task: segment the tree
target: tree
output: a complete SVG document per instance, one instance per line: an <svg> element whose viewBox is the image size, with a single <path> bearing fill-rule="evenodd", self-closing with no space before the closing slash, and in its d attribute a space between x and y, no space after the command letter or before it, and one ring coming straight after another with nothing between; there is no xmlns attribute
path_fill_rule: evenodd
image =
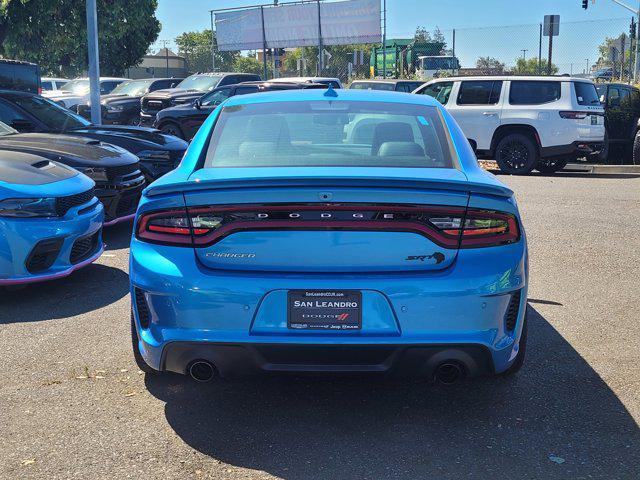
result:
<svg viewBox="0 0 640 480"><path fill-rule="evenodd" d="M180 55L185 57L188 67L191 72L206 72L212 70L211 39L211 29L206 29L202 31L197 31L185 32L178 36L175 41ZM214 31L215 62L216 60L215 69L219 71L228 71L233 69L233 64L240 53L236 51L228 51L222 52L217 50L217 41Z"/></svg>
<svg viewBox="0 0 640 480"><path fill-rule="evenodd" d="M516 65L511 74L518 75L537 75L539 74L546 75L548 62L546 59L542 59L539 71L538 59L534 57L535 58L525 59L521 57L517 59ZM557 66L552 63L551 66L551 74L557 74L559 70Z"/></svg>
<svg viewBox="0 0 640 480"><path fill-rule="evenodd" d="M264 74L263 73L263 67L262 63L253 57L247 56L238 56L235 60L233 64L233 71L243 73L252 73L260 75Z"/></svg>
<svg viewBox="0 0 640 480"><path fill-rule="evenodd" d="M414 40L420 42L430 42L432 41L431 36L428 30L423 26L418 26L415 31Z"/></svg>
<svg viewBox="0 0 640 480"><path fill-rule="evenodd" d="M632 49L629 44L629 39L626 34L622 34L614 38L607 37L603 43L598 48L599 56L594 66L598 69L605 67L613 67L615 72L616 76L620 75L620 68L622 67L623 76L632 74L633 68L630 64L630 58L632 53ZM620 49L621 45L624 36L625 43L624 60L622 57Z"/></svg>
<svg viewBox="0 0 640 480"><path fill-rule="evenodd" d="M76 76L84 73L88 67L86 21L86 0L0 0L0 56L36 62L40 65L42 74ZM126 69L139 63L149 47L156 39L160 30L160 24L155 15L158 0L97 0L100 61L101 75L123 75Z"/></svg>
<svg viewBox="0 0 640 480"><path fill-rule="evenodd" d="M482 69L493 70L504 70L505 64L501 62L496 58L487 56L488 57L479 57L476 62L476 68Z"/></svg>

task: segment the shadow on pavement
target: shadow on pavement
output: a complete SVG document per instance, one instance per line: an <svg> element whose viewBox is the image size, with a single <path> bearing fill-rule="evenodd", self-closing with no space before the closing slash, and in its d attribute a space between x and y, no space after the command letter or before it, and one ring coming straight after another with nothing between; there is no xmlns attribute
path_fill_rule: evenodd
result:
<svg viewBox="0 0 640 480"><path fill-rule="evenodd" d="M131 220L122 223L116 224L112 226L104 227L103 232L103 241L105 244L105 251L129 248L133 226L133 221Z"/></svg>
<svg viewBox="0 0 640 480"><path fill-rule="evenodd" d="M70 317L93 311L115 302L129 293L129 283L128 276L123 270L99 264L92 264L71 274L70 276L52 281L32 284L18 290L6 290L0 289L0 324L38 321Z"/></svg>
<svg viewBox="0 0 640 480"><path fill-rule="evenodd" d="M146 375L146 385L151 394L166 403L165 412L168 423L187 444L212 458L240 467L265 471L282 479L353 478L363 479L470 478L606 478L611 479L638 478L640 461L640 435L638 426L617 397L591 367L535 309L529 306L530 334L527 360L522 371L514 377L477 379L449 387L421 383L377 382L349 379L302 379L284 378L198 384L180 375Z"/></svg>

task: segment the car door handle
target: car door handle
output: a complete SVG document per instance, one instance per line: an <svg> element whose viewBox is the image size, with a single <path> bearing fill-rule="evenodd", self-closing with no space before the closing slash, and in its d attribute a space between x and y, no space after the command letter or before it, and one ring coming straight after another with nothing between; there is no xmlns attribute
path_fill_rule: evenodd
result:
<svg viewBox="0 0 640 480"><path fill-rule="evenodd" d="M483 112L481 113L485 116L495 116L498 114L494 112Z"/></svg>

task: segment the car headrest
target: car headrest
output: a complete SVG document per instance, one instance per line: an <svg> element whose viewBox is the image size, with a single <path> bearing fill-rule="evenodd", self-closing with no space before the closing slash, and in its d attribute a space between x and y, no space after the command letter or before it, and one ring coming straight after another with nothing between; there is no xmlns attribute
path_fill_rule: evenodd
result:
<svg viewBox="0 0 640 480"><path fill-rule="evenodd" d="M290 144L290 135L287 120L281 115L274 114L272 115L260 115L252 117L250 121L248 133L253 142L271 142L279 145Z"/></svg>
<svg viewBox="0 0 640 480"><path fill-rule="evenodd" d="M412 127L408 123L398 122L384 122L376 125L374 131L371 154L374 155L378 155L380 147L384 142L414 142L414 137Z"/></svg>
<svg viewBox="0 0 640 480"><path fill-rule="evenodd" d="M378 155L390 157L393 156L424 156L425 154L424 149L418 144L414 142L384 142L379 149Z"/></svg>

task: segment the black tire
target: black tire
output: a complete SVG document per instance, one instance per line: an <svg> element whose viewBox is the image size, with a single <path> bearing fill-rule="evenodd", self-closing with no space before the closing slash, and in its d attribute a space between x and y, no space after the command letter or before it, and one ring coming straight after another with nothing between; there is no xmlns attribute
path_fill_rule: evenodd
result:
<svg viewBox="0 0 640 480"><path fill-rule="evenodd" d="M509 134L500 140L495 151L495 159L502 172L513 175L522 175L529 174L535 167L538 162L538 153L537 148L533 140L529 137L523 134Z"/></svg>
<svg viewBox="0 0 640 480"><path fill-rule="evenodd" d="M633 164L636 165L640 165L640 131L638 131L635 136L633 144L632 155Z"/></svg>
<svg viewBox="0 0 640 480"><path fill-rule="evenodd" d="M544 174L552 174L562 170L565 168L569 160L565 158L556 158L554 159L540 159L536 167L538 171Z"/></svg>
<svg viewBox="0 0 640 480"><path fill-rule="evenodd" d="M174 122L166 122L161 124L159 128L162 132L167 134L172 135L184 140L185 138L184 134L178 124Z"/></svg>
<svg viewBox="0 0 640 480"><path fill-rule="evenodd" d="M518 372L522 367L524 363L526 353L527 337L528 328L527 313L525 311L523 322L523 326L518 353L514 361L510 367L499 375L507 376L512 375Z"/></svg>
<svg viewBox="0 0 640 480"><path fill-rule="evenodd" d="M139 340L135 324L134 316L132 310L131 315L131 333L132 347L134 359L137 366L142 372L149 374L158 373L158 372L147 364L144 360L139 349L139 345L138 344Z"/></svg>

